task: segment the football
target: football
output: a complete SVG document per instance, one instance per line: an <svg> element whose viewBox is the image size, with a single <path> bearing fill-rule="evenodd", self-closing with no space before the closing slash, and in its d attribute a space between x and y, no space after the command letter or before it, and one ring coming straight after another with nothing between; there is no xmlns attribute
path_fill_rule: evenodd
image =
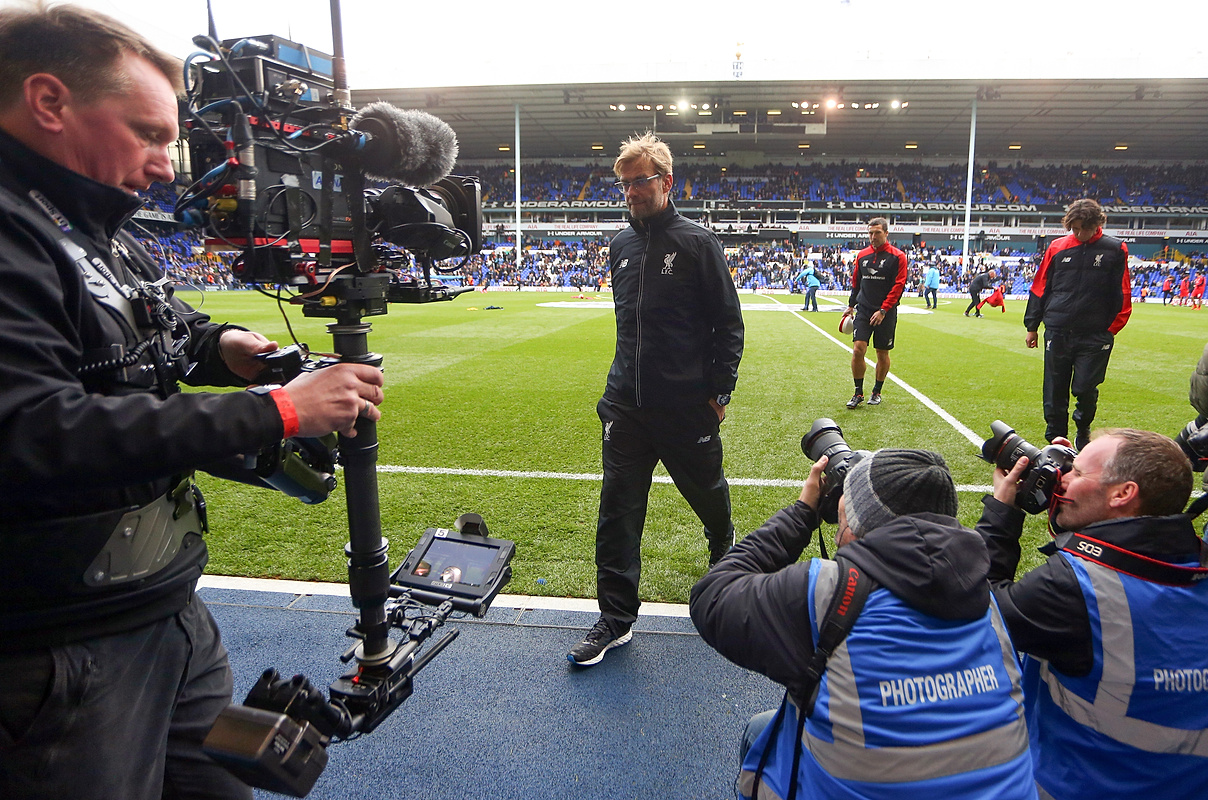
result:
<svg viewBox="0 0 1208 800"><path fill-rule="evenodd" d="M846 335L852 334L854 330L854 316L844 311L839 323L839 332Z"/></svg>

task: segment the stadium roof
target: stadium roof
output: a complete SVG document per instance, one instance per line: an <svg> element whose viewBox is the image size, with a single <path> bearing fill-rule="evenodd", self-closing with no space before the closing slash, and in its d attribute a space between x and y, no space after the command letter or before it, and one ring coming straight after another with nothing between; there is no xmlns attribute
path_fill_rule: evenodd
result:
<svg viewBox="0 0 1208 800"><path fill-rule="evenodd" d="M1208 161L1208 78L1148 80L911 80L716 82L595 83L365 90L352 92L356 107L375 100L428 111L448 122L458 133L462 159L512 159L515 138L516 106L520 107L521 155L526 158L613 157L622 138L650 127L671 143L675 154L737 157L749 150L779 162L798 157L877 156L892 160L951 157L962 162L968 155L971 111L977 99L976 152L979 160L1051 159L1065 161L1174 160L1184 162ZM826 110L828 98L845 107ZM706 102L714 114L702 116ZM679 109L684 102L697 108Z"/></svg>

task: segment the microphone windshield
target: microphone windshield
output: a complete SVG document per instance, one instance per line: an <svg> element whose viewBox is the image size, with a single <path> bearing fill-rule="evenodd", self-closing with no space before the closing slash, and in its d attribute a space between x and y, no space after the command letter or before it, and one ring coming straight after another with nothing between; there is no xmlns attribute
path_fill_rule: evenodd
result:
<svg viewBox="0 0 1208 800"><path fill-rule="evenodd" d="M363 107L349 123L352 129L369 135L358 156L363 171L370 177L416 187L428 186L447 176L454 167L458 153L456 134L449 125L431 114L417 110L404 110L384 102L376 102Z"/></svg>

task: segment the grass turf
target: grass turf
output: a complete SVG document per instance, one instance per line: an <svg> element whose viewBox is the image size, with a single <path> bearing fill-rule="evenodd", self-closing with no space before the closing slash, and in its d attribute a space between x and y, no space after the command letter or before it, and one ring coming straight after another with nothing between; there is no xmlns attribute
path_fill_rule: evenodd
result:
<svg viewBox="0 0 1208 800"><path fill-rule="evenodd" d="M467 293L451 303L391 307L389 315L373 318L370 347L385 356L386 397L379 429L379 466L592 475L600 473L599 422L594 410L613 354L613 313L565 293ZM837 338L837 313L801 314L800 297L743 295L747 338L739 381L722 430L729 479L803 480L811 463L800 452L799 441L816 417L833 417L853 448L922 447L943 453L959 486L988 486L991 472L967 437L900 386L887 382L882 406L848 411L843 405L852 393L849 352L823 334ZM379 471L381 515L394 566L427 526L449 526L461 512L479 511L494 535L517 542L510 593L594 597L594 530L600 484L593 479ZM1002 418L1032 443L1044 445L1040 397L1043 353L1023 347L1022 300L1008 301L1006 314L992 308L983 319L964 318L962 298L942 299L936 313L924 314L922 298L906 297L899 318L892 372L981 438L988 435L991 421ZM211 527L209 573L346 582L346 519L342 487L324 504L309 507L277 494L203 476ZM1094 427L1131 426L1175 434L1194 414L1187 401L1188 378L1203 348L1206 316L1190 309L1140 303L1117 340ZM671 484L654 484L643 542L642 598L681 603L706 567L707 549L699 522ZM216 320L239 323L287 344L286 326L272 301L251 292L206 293L204 310ZM735 524L741 536L796 498L797 487L731 485ZM323 320L306 319L294 308L289 317L300 339L319 352L332 346ZM1022 571L1041 562L1033 548L1047 539L1042 518L1028 519ZM968 490L960 495L960 521L972 527L980 513L982 492ZM846 298L820 298L822 307L838 307ZM824 524L821 535L833 539L834 527ZM543 302L585 307L542 307ZM818 555L816 539L805 554Z"/></svg>

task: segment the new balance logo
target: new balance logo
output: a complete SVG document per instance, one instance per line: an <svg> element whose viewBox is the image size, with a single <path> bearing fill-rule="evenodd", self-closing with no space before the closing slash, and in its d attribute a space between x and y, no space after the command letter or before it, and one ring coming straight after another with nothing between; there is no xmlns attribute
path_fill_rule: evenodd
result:
<svg viewBox="0 0 1208 800"><path fill-rule="evenodd" d="M712 439L711 435L705 436L698 439L697 443L700 444L707 443Z"/></svg>
<svg viewBox="0 0 1208 800"><path fill-rule="evenodd" d="M1062 263L1067 263L1071 261L1073 257L1068 257L1063 258L1061 262Z"/></svg>
<svg viewBox="0 0 1208 800"><path fill-rule="evenodd" d="M613 425L614 421L611 420L604 423L603 441L610 441L610 432Z"/></svg>
<svg viewBox="0 0 1208 800"><path fill-rule="evenodd" d="M618 271L626 267L630 259L626 258L621 260L616 268Z"/></svg>
<svg viewBox="0 0 1208 800"><path fill-rule="evenodd" d="M666 275L673 275L673 265L678 253L674 252L665 255L664 260L664 265L661 271L661 274Z"/></svg>

